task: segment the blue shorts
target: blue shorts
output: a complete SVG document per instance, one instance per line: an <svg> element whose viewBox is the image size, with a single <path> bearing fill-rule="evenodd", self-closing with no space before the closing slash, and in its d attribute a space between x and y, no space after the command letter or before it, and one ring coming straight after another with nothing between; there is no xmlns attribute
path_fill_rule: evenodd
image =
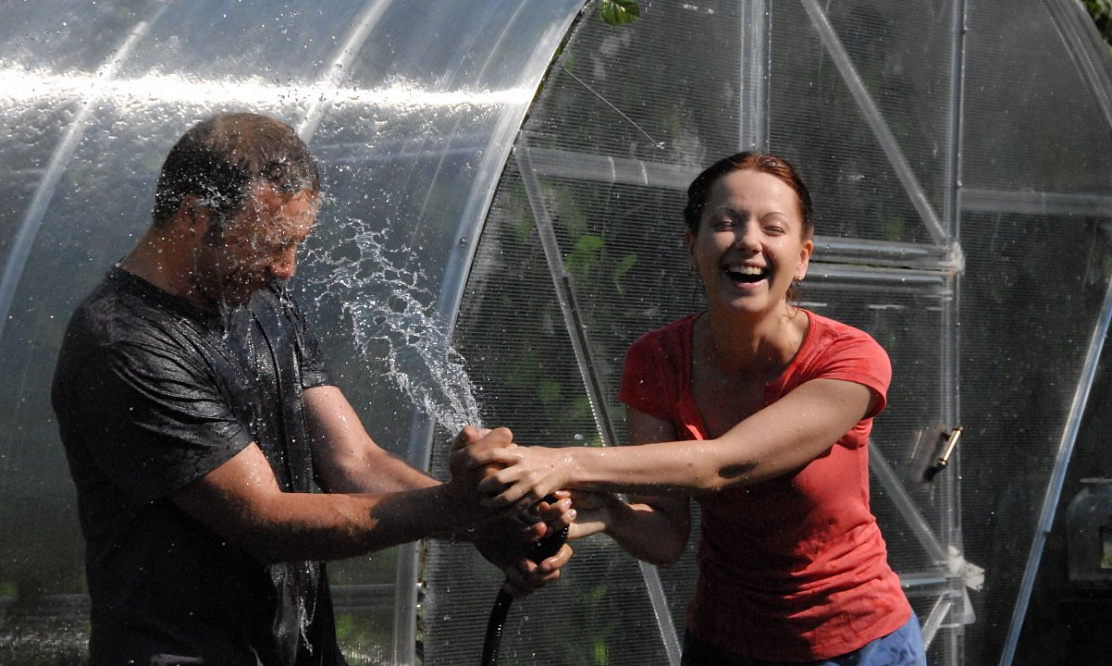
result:
<svg viewBox="0 0 1112 666"><path fill-rule="evenodd" d="M747 658L713 646L693 636L689 632L686 636L681 666L926 666L926 658L920 625L914 612L909 621L899 629L885 636L874 640L857 650L831 659L801 663L789 662L773 662Z"/></svg>

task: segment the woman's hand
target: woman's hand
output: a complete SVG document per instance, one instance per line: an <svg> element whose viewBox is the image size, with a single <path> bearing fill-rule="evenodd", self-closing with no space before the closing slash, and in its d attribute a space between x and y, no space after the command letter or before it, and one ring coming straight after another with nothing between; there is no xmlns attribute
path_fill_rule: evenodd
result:
<svg viewBox="0 0 1112 666"><path fill-rule="evenodd" d="M589 492L571 491L571 501L576 513L575 519L569 529L568 540L574 540L600 533L606 533L615 519L615 510L624 507L624 503L615 494Z"/></svg>
<svg viewBox="0 0 1112 666"><path fill-rule="evenodd" d="M548 495L566 487L574 463L566 450L553 448L513 446L505 448L484 448L472 451L468 461L472 468L486 467L485 477L478 485L479 493L485 497L482 501L485 506L496 508L517 505L523 508L534 505Z"/></svg>

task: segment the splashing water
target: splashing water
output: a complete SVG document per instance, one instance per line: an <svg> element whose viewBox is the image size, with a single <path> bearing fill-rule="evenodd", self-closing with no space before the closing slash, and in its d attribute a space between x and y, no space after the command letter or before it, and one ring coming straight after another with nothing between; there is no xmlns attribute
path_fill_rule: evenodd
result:
<svg viewBox="0 0 1112 666"><path fill-rule="evenodd" d="M382 357L389 377L417 409L450 432L456 432L464 425L480 425L481 420L472 382L465 369L465 358L451 345L449 325L436 310L433 294L419 285L416 271L405 266L420 266L414 250L388 250L389 230L373 230L360 220L350 218L345 225L345 232L352 235L343 242L358 248L357 256L329 260L332 271L326 278L325 295L337 298L353 328L354 342L362 357L369 360Z"/></svg>

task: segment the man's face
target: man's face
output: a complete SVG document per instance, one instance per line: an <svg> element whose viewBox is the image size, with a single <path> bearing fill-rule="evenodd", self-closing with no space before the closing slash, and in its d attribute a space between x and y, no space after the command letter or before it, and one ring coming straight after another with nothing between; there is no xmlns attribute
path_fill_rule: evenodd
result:
<svg viewBox="0 0 1112 666"><path fill-rule="evenodd" d="M219 233L206 233L195 248L194 294L211 309L246 304L254 294L276 280L287 280L293 277L296 267L296 253L313 228L318 210L318 197L307 190L292 194L279 192L267 185L255 185L242 212L224 222Z"/></svg>

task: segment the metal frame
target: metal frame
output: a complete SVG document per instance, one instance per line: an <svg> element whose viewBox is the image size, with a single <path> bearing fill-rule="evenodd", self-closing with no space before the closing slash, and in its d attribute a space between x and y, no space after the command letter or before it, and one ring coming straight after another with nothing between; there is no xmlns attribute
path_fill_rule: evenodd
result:
<svg viewBox="0 0 1112 666"><path fill-rule="evenodd" d="M1073 398L1041 509L1039 520L1025 568L1011 622L1000 660L1001 666L1010 666L1015 654L1047 538L1052 528L1065 479L1112 316L1112 281L1107 288L1097 325L1089 342L1082 371ZM1107 70L1101 68L1093 56L1095 49L1084 49L1081 45L1094 38L1103 47L1094 27L1078 4L1064 0L1042 0L1075 64L1101 110L1108 125L1112 128L1112 78ZM993 203L1022 212L1086 215L1112 217L1112 197L1101 195L1088 195L1048 193L992 193L981 198L978 203Z"/></svg>
<svg viewBox="0 0 1112 666"><path fill-rule="evenodd" d="M961 126L965 6L961 0L954 4L954 37L950 138L951 159L947 163L946 206L941 217L934 211L912 168L823 11L815 0L804 0L804 6L823 45L836 66L934 243L923 245L818 237L815 244L823 253L823 262L814 264L808 276L824 287L849 286L893 293L928 293L943 300L943 330L954 332L957 315L957 289L964 262L957 235L960 206ZM614 444L614 429L601 396L584 329L575 303L574 286L564 269L552 222L540 192L540 176L685 190L691 176L688 169L660 163L532 147L528 134L521 132L515 153L583 379L605 444ZM941 537L934 532L878 448L872 445L870 469L887 492L938 570L903 576L906 588L939 596L924 626L927 643L939 636L939 628L954 629L944 646L949 663L961 663L961 628L968 604L962 578L952 563L961 559L960 522L956 503L958 474L952 473L938 477L944 499ZM769 134L769 75L771 51L771 2L752 0L742 9L747 23L742 31L741 112L738 141L742 149L767 150ZM655 568L642 564L642 573L671 664L679 664L678 641ZM941 340L942 419L957 424L957 340L955 332Z"/></svg>

